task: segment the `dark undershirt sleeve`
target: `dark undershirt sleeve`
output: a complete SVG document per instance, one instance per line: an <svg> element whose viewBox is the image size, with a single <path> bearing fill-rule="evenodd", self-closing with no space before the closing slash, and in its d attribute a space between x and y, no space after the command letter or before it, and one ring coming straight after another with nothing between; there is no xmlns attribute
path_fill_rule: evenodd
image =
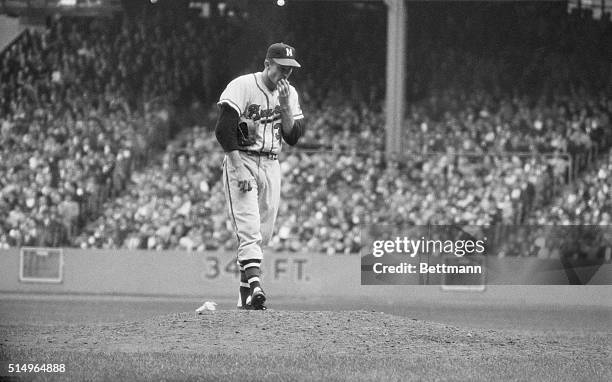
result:
<svg viewBox="0 0 612 382"><path fill-rule="evenodd" d="M228 152L238 150L237 133L237 127L239 119L238 113L231 107L225 104L220 105L219 117L215 129L215 136L225 152Z"/></svg>
<svg viewBox="0 0 612 382"><path fill-rule="evenodd" d="M295 145L303 134L305 129L305 124L304 119L294 120L294 124L290 134L285 134L283 129L281 129L282 136L286 143L291 146Z"/></svg>

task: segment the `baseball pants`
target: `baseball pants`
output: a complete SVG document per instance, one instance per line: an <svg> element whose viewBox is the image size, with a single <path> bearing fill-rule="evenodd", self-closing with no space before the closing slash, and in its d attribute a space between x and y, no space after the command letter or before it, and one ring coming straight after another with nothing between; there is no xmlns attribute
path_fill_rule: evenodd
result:
<svg viewBox="0 0 612 382"><path fill-rule="evenodd" d="M223 184L230 217L238 240L238 262L255 259L262 260L263 256L262 248L271 240L280 201L280 166L278 160L269 158L265 155L254 155L241 151L240 155L244 164L252 176L251 182L252 190L247 192L241 191L238 186L238 180L234 171L228 170L227 157L223 161Z"/></svg>

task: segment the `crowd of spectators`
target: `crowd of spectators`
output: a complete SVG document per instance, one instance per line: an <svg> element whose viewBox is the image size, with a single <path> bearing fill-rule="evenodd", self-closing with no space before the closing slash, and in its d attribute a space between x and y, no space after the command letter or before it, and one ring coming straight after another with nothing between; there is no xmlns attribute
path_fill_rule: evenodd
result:
<svg viewBox="0 0 612 382"><path fill-rule="evenodd" d="M133 174L128 191L105 204L104 212L77 237L73 244L82 248L179 249L186 250L223 249L235 241L226 215L224 196L220 181L223 152L218 149L216 141L200 126L182 132L168 146L162 155L141 172Z"/></svg>
<svg viewBox="0 0 612 382"><path fill-rule="evenodd" d="M502 26L480 43L478 29L446 13L444 37L434 26L414 26L409 64L409 102L404 131L406 156L387 158L384 153L384 121L380 99L384 71L375 70L377 59L356 61L350 54L359 46L368 45L367 55L376 50L375 33L341 34L331 47L321 41L323 33L308 33L312 26L295 27L292 37L321 48L304 51L305 70L294 73L309 126L298 148L286 149L281 158L282 202L272 247L277 250L319 252L330 254L359 252L361 245L361 228L364 224L417 225L435 224L482 225L537 223L604 223L609 220L609 188L606 165L591 176L590 167L612 144L610 68L602 64L605 42L610 40L610 24L558 16L564 35L545 26L546 17L536 12L534 24L508 40ZM236 245L227 215L220 178L222 154L209 125L185 128L156 156L147 143L167 141L149 120L169 118L148 102L161 96L160 106L187 104L194 98L214 100L211 57L206 55L232 34L224 29L210 45L202 44L196 22L169 28L161 18L158 23L124 23L115 30L101 23L79 32L78 23L63 34L52 30L8 52L6 62L37 62L36 55L43 57L33 75L9 68L2 80L3 92L2 137L7 141L0 166L4 179L0 209L5 217L0 242L10 246L70 244L84 248L175 249L196 250L233 249ZM85 229L64 231L52 222L68 220ZM134 172L136 155L147 158L147 167ZM590 43L579 47L575 35L578 31ZM357 26L367 14L344 19ZM31 97L23 83L34 87ZM533 49L537 54L525 55L525 48ZM101 57L120 57L113 63ZM334 56L335 66L325 65ZM102 30L103 39L92 38Z"/></svg>
<svg viewBox="0 0 612 382"><path fill-rule="evenodd" d="M131 111L120 91L107 85L105 91L98 93L100 84L94 84L95 76L91 76L96 60L83 48L87 43L79 39L80 33L63 34L59 23L58 28L41 33L36 31L27 32L2 55L1 107L0 214L7 218L1 220L0 241L13 246L30 245L55 246L66 244L70 235L100 207L102 195L126 180L135 154L145 135L132 118Z"/></svg>
<svg viewBox="0 0 612 382"><path fill-rule="evenodd" d="M214 77L210 72L208 52L218 51L217 46L231 38L232 28L219 26L214 23L177 23L161 19L159 15L146 20L110 19L53 19L47 29L27 31L2 52L0 70L0 246L38 245L43 246L68 245L81 227L101 213L104 201L119 194L125 187L134 168L142 167L157 151L163 148L175 129L170 123L177 105L189 104L193 100L206 100L213 88ZM209 36L203 44L198 38Z"/></svg>
<svg viewBox="0 0 612 382"><path fill-rule="evenodd" d="M526 222L530 224L579 225L612 225L612 151L609 151L606 155L568 187L567 191L562 195L554 199L550 205L545 208L537 208L527 216Z"/></svg>
<svg viewBox="0 0 612 382"><path fill-rule="evenodd" d="M328 254L358 252L360 248L361 230L364 224L425 225L429 223L469 225L518 224L535 205L541 205L545 194L537 192L537 187L548 190L554 178L545 172L552 166L546 158L514 155L510 160L505 156L489 156L483 161L478 157L446 155L415 156L402 161L386 161L381 151L365 156L356 152L309 152L294 150L285 153L281 160L282 180L282 202L275 236L271 244L276 250L323 252ZM105 213L79 237L75 244L82 247L203 250L230 249L236 245L227 215L220 178L222 156L214 137L205 134L205 128L189 129L170 145L161 162L132 177L131 191L105 205Z"/></svg>

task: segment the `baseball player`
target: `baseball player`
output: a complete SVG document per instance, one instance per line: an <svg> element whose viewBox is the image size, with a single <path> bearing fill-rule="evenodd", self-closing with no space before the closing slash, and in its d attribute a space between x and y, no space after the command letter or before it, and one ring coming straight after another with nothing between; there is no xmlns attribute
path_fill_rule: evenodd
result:
<svg viewBox="0 0 612 382"><path fill-rule="evenodd" d="M229 215L238 240L237 260L240 268L240 282L238 307L245 309L265 310L266 296L262 288L260 267L263 257L262 248L271 238L280 200L281 181L278 157L284 140L288 145L296 145L304 130L303 116L296 89L287 81L294 68L301 66L296 60L295 48L283 43L275 43L268 48L263 71L241 76L231 81L222 93L218 104L220 112L215 131L216 137L226 154L223 163L223 182Z"/></svg>

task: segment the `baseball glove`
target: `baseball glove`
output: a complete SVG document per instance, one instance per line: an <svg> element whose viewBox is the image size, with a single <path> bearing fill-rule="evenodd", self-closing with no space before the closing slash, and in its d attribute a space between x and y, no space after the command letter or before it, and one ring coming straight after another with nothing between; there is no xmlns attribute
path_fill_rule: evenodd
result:
<svg viewBox="0 0 612 382"><path fill-rule="evenodd" d="M243 146L250 146L255 144L257 135L256 130L256 122L251 119L248 119L244 117L241 117L238 126L238 145Z"/></svg>

